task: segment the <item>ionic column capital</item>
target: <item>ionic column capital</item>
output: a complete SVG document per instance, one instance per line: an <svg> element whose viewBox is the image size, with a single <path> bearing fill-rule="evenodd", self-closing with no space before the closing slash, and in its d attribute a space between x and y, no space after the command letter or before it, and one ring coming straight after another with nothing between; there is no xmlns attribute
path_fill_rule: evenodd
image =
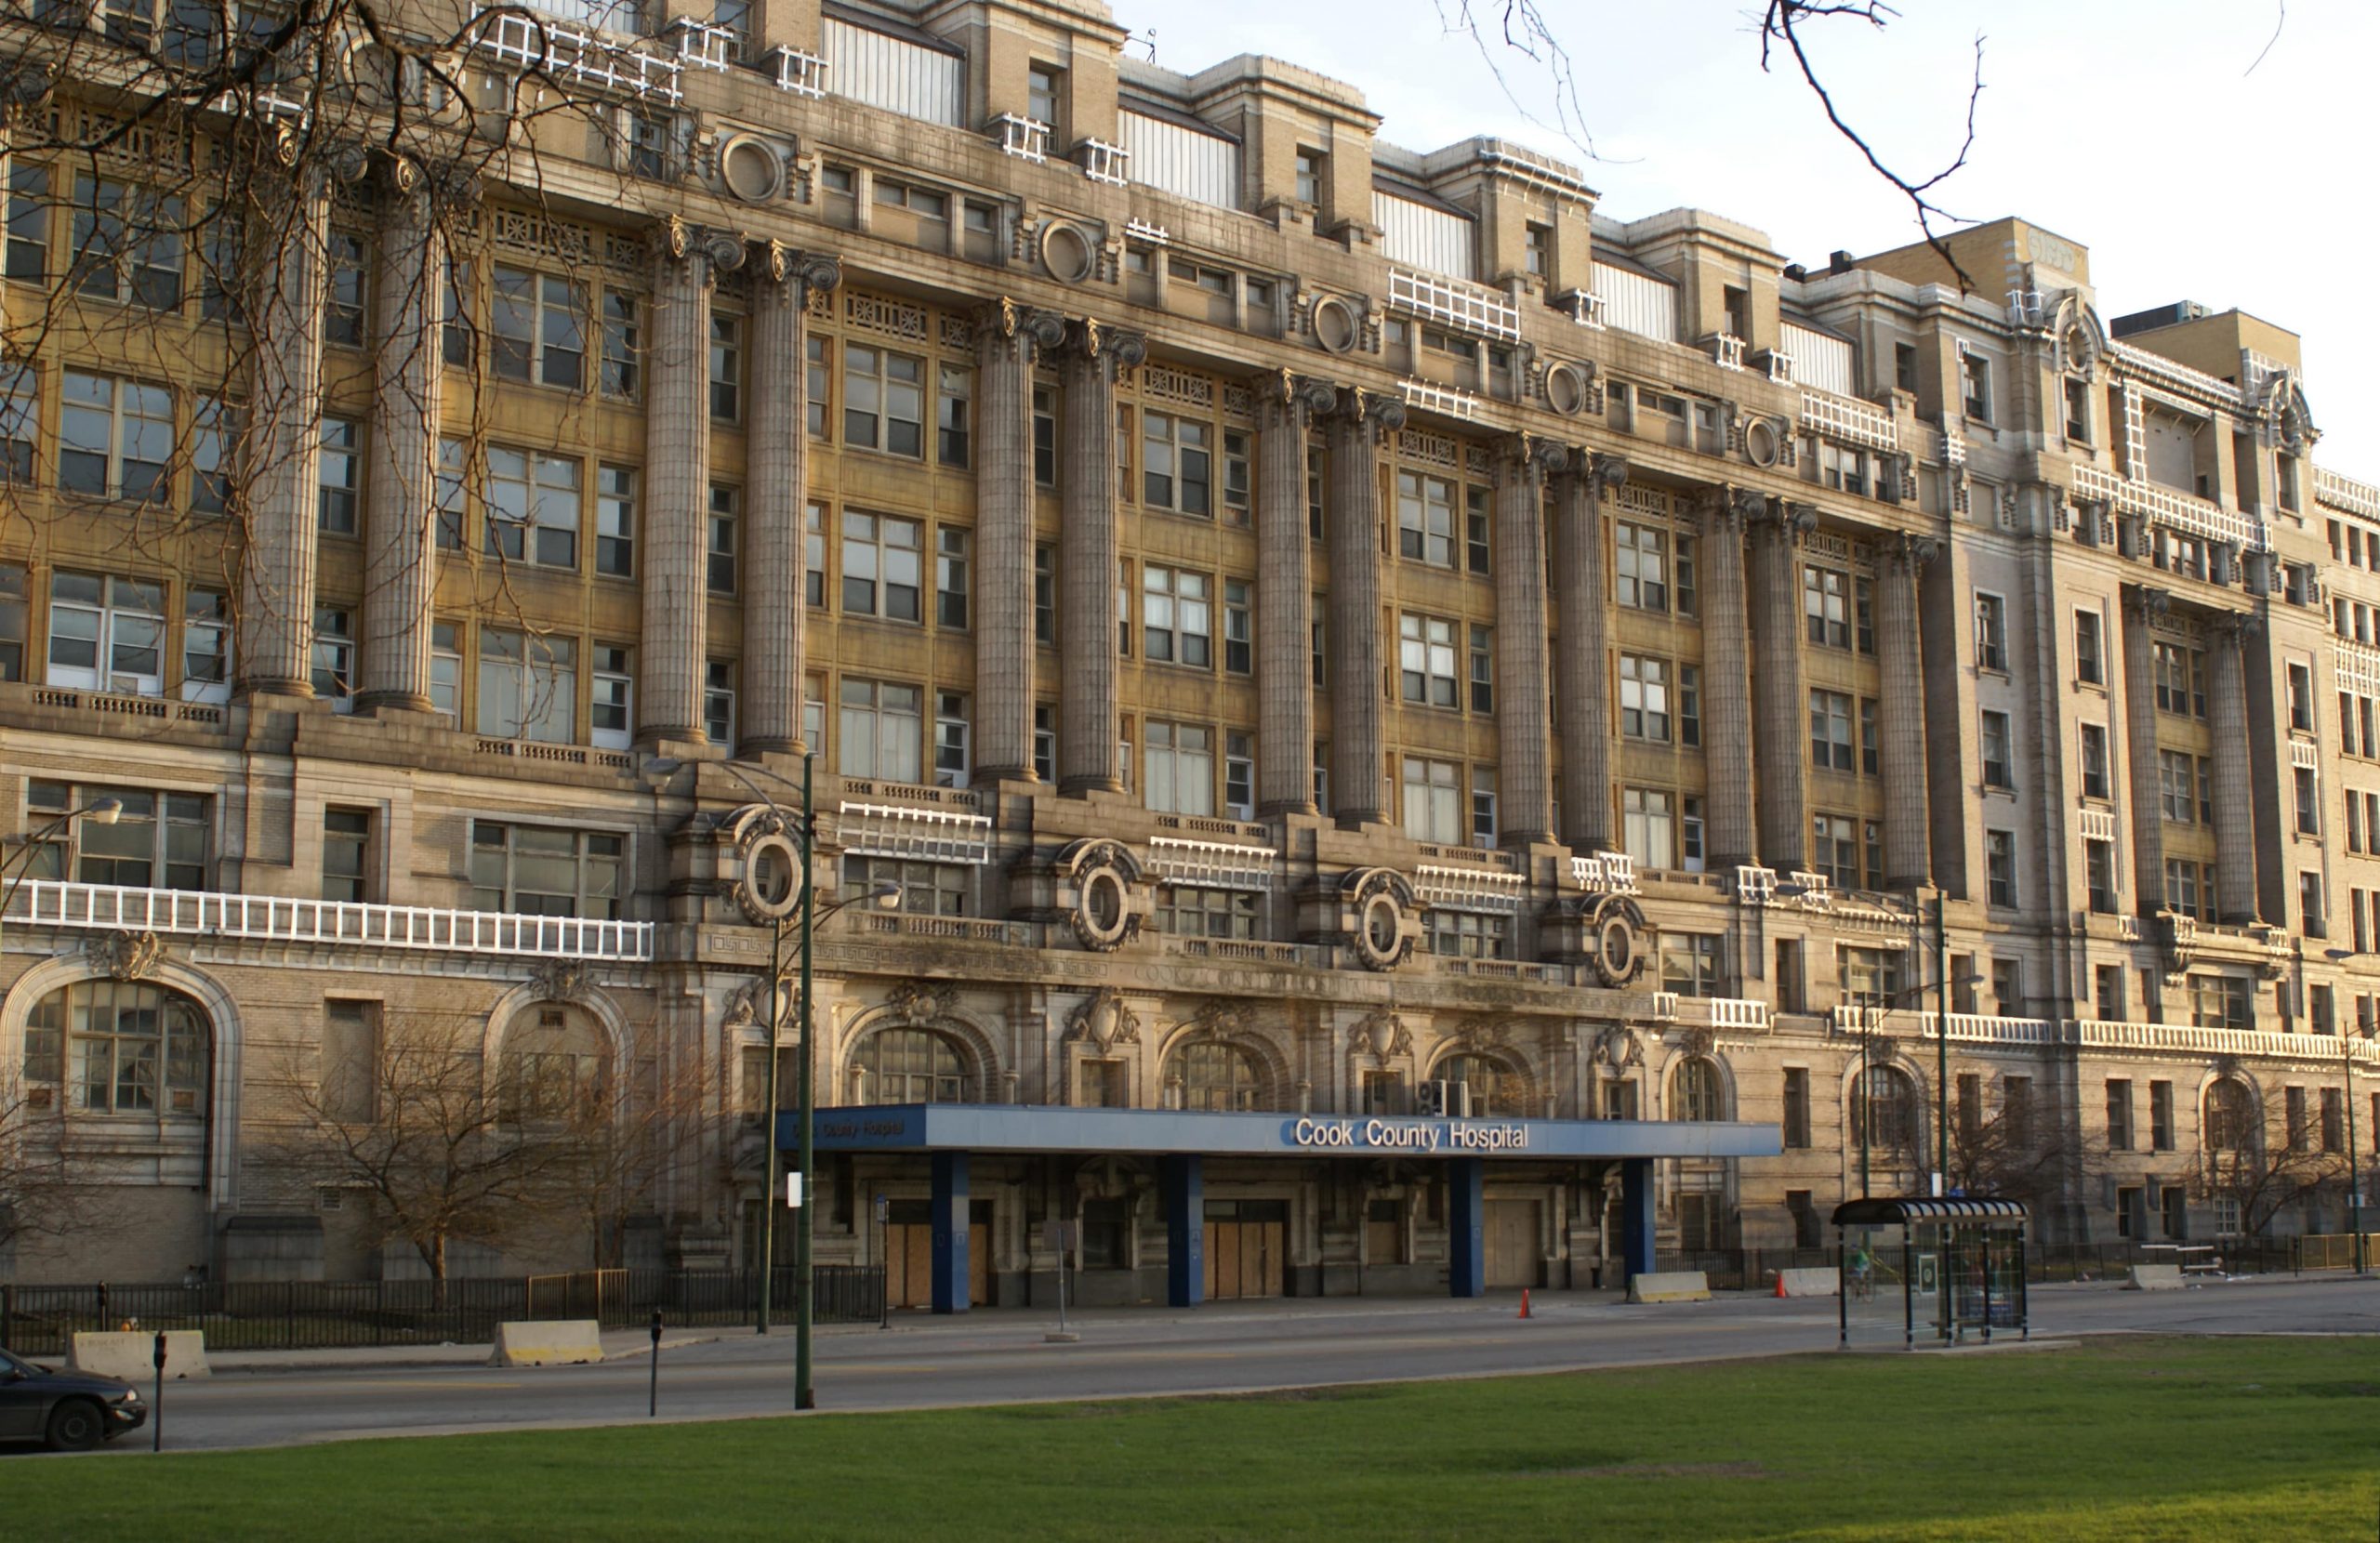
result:
<svg viewBox="0 0 2380 1543"><path fill-rule="evenodd" d="M1363 434L1368 442L1377 443L1379 435L1403 429L1408 414L1403 402L1367 390L1359 386L1336 389L1336 402L1326 418L1330 424Z"/></svg>
<svg viewBox="0 0 2380 1543"><path fill-rule="evenodd" d="M840 260L831 254L796 249L773 237L759 245L760 261L755 275L765 283L793 285L797 304L805 304L812 294L835 290L843 281Z"/></svg>

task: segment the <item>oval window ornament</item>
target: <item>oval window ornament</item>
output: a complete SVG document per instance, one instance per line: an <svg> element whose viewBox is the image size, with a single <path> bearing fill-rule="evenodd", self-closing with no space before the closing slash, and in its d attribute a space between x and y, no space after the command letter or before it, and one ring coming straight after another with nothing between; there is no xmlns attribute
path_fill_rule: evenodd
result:
<svg viewBox="0 0 2380 1543"><path fill-rule="evenodd" d="M1040 251L1043 263L1051 277L1069 285L1081 284L1091 277L1096 265L1096 249L1086 232L1071 222L1058 221L1048 227L1041 237Z"/></svg>
<svg viewBox="0 0 2380 1543"><path fill-rule="evenodd" d="M1345 354L1353 349L1360 336L1360 320L1354 307L1344 298L1334 296L1325 296L1316 301L1313 308L1311 324L1316 342L1325 351L1334 354Z"/></svg>
<svg viewBox="0 0 2380 1543"><path fill-rule="evenodd" d="M1776 466L1779 456L1780 442L1777 427L1769 419L1754 418L1746 426L1744 439L1745 455L1753 465L1765 468Z"/></svg>
<svg viewBox="0 0 2380 1543"><path fill-rule="evenodd" d="M1585 375L1578 366L1565 363L1556 363L1548 368L1545 379L1545 391L1549 406L1557 414L1566 416L1575 416L1584 408L1589 398L1589 386Z"/></svg>
<svg viewBox="0 0 2380 1543"><path fill-rule="evenodd" d="M729 194L747 204L763 204L776 200L785 190L786 171L783 159L772 146L749 135L735 135L723 142L719 154L720 178Z"/></svg>

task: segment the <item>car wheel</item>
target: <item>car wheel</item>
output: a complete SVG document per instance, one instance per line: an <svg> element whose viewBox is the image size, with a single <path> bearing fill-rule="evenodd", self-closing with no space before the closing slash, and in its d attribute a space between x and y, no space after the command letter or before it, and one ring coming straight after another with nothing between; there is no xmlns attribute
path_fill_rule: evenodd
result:
<svg viewBox="0 0 2380 1543"><path fill-rule="evenodd" d="M75 1399L63 1402L53 1410L47 1425L47 1446L54 1451L87 1451L99 1445L105 1430L105 1415L99 1405L86 1400Z"/></svg>

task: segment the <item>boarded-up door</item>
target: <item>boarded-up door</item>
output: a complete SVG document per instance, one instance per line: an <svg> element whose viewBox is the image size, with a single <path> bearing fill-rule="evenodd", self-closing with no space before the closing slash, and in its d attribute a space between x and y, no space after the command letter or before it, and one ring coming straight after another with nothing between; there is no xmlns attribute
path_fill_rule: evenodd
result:
<svg viewBox="0 0 2380 1543"><path fill-rule="evenodd" d="M1486 1285L1489 1287L1531 1287L1540 1285L1539 1201L1489 1199L1485 1207Z"/></svg>
<svg viewBox="0 0 2380 1543"><path fill-rule="evenodd" d="M932 1301L932 1233L927 1202L894 1202L890 1206L885 1246L886 1284L889 1304L894 1308L931 1308ZM987 1220L972 1221L969 1230L969 1291L971 1305L990 1305L990 1227Z"/></svg>
<svg viewBox="0 0 2380 1543"><path fill-rule="evenodd" d="M1205 1218L1205 1291L1209 1300L1277 1297L1283 1294L1286 1248L1286 1202L1218 1201L1207 1203Z"/></svg>

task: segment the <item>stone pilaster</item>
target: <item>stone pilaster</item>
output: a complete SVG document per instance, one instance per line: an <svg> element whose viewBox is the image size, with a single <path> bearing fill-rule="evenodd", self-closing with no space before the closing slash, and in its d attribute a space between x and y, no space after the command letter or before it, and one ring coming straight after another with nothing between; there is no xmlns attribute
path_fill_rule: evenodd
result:
<svg viewBox="0 0 2380 1543"><path fill-rule="evenodd" d="M1708 838L1711 868L1721 872L1756 861L1748 610L1745 557L1746 524L1750 516L1765 508L1765 499L1747 490L1713 489L1704 501L1704 666Z"/></svg>
<svg viewBox="0 0 2380 1543"><path fill-rule="evenodd" d="M413 162L391 158L381 166L381 217L373 310L375 380L366 462L365 571L357 703L360 709L430 710L431 608L436 575L436 466L443 375L442 334L431 301L443 284L446 246L428 176Z"/></svg>
<svg viewBox="0 0 2380 1543"><path fill-rule="evenodd" d="M1930 811L1925 729L1924 666L1917 598L1918 569L1934 557L1932 541L1902 535L1883 543L1877 577L1875 626L1880 658L1880 770L1884 794L1884 851L1886 883L1893 888L1916 888L1930 882Z"/></svg>
<svg viewBox="0 0 2380 1543"><path fill-rule="evenodd" d="M2213 811L2216 847L2218 917L2225 925L2252 925L2260 921L2256 877L2254 795L2243 646L2248 631L2258 624L2252 616L2224 616L2207 627ZM2276 807L2283 807L2290 794L2276 790Z"/></svg>
<svg viewBox="0 0 2380 1543"><path fill-rule="evenodd" d="M1554 507L1552 521L1557 640L1554 662L1555 728L1562 748L1560 811L1563 841L1580 854L1613 849L1608 642L1603 500L1625 482L1629 465L1620 456L1579 453L1553 485Z"/></svg>
<svg viewBox="0 0 2380 1543"><path fill-rule="evenodd" d="M1031 431L1032 370L1038 353L1056 349L1064 341L1064 321L1053 312L1026 310L1005 298L983 310L976 320L978 367L976 396L977 498L974 631L976 656L975 732L977 775L983 781L1034 780L1032 744L1035 697L1034 473Z"/></svg>
<svg viewBox="0 0 2380 1543"><path fill-rule="evenodd" d="M1062 793L1121 789L1122 778L1117 758L1119 546L1116 520L1117 496L1115 372L1138 364L1146 355L1145 336L1088 321L1072 325L1062 363L1065 422L1060 568L1061 726L1058 771Z"/></svg>
<svg viewBox="0 0 2380 1543"><path fill-rule="evenodd" d="M327 228L331 197L327 166L311 162L298 170L295 182L265 192L270 177L259 178L259 195L277 204L248 238L263 263L248 316L255 346L255 388L243 461L248 471L249 498L234 664L239 692L309 696L318 542L318 470Z"/></svg>
<svg viewBox="0 0 2380 1543"><path fill-rule="evenodd" d="M1315 714L1311 661L1311 567L1307 508L1307 437L1312 421L1336 405L1336 392L1327 384L1285 373L1259 386L1259 461L1256 516L1258 554L1256 681L1259 703L1258 778L1259 812L1313 813L1311 769L1315 758Z"/></svg>
<svg viewBox="0 0 2380 1543"><path fill-rule="evenodd" d="M2170 598L2162 590L2127 587L2122 600L2122 633L2126 743L2136 905L2143 916L2153 916L2164 907L2165 896L2152 625L2166 613Z"/></svg>
<svg viewBox="0 0 2380 1543"><path fill-rule="evenodd" d="M798 253L772 240L760 251L752 300L752 391L747 445L748 473L745 497L747 591L743 607L743 699L738 716L739 755L801 752L806 613L803 570L807 437L806 319L810 294L840 284L840 267L832 256Z"/></svg>
<svg viewBox="0 0 2380 1543"><path fill-rule="evenodd" d="M707 634L706 537L709 435L708 358L711 298L717 272L740 268L746 252L741 239L690 228L672 217L657 231L646 378L646 474L641 540L642 647L636 704L639 743L704 739L703 698Z"/></svg>
<svg viewBox="0 0 2380 1543"><path fill-rule="evenodd" d="M1332 801L1337 823L1350 828L1386 818L1383 795L1385 759L1382 690L1382 631L1377 460L1381 434L1401 428L1406 415L1403 403L1355 389L1345 391L1328 422L1329 476L1327 501L1329 615L1326 634L1332 697Z"/></svg>
<svg viewBox="0 0 2380 1543"><path fill-rule="evenodd" d="M1569 455L1562 447L1521 435L1501 443L1494 459L1494 577L1498 601L1494 655L1499 766L1499 838L1505 847L1522 847L1552 837L1546 568L1543 500L1546 475L1566 464Z"/></svg>
<svg viewBox="0 0 2380 1543"><path fill-rule="evenodd" d="M1815 526L1815 511L1806 505L1772 504L1752 528L1751 584L1752 630L1757 662L1753 731L1758 780L1759 847L1765 865L1782 872L1807 866L1807 701L1800 655L1805 628L1798 555L1801 539Z"/></svg>

